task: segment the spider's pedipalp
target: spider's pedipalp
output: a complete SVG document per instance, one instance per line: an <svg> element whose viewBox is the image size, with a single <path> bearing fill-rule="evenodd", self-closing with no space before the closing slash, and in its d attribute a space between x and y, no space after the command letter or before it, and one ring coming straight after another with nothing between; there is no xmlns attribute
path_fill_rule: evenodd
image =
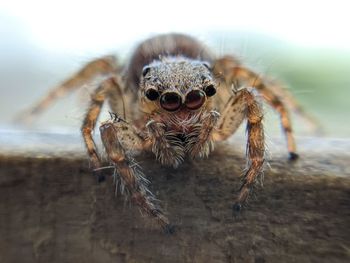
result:
<svg viewBox="0 0 350 263"><path fill-rule="evenodd" d="M163 165L172 166L175 168L181 163L183 162L185 156L185 152L180 139L176 136L177 134L176 132L166 131L164 125L155 121L150 121L145 125L148 131L148 135L150 139L153 143L152 147L152 151L156 157Z"/></svg>
<svg viewBox="0 0 350 263"><path fill-rule="evenodd" d="M186 150L192 158L199 157L207 157L214 147L214 144L212 136L214 130L220 117L220 113L213 110L205 115L200 123L194 126L193 131L189 133L187 139Z"/></svg>

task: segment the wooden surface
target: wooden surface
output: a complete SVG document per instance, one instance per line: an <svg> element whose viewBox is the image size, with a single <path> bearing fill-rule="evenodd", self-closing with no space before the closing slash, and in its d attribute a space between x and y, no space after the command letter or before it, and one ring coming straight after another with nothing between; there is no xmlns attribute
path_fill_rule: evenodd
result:
<svg viewBox="0 0 350 263"><path fill-rule="evenodd" d="M151 221L144 218L136 208L125 201L120 195L116 196L112 178L108 178L106 182L98 183L90 172L79 135L0 131L0 262L298 262L350 262L350 142L346 140L337 140L317 138L298 138L301 158L297 163L288 163L283 142L272 138L268 144L270 149L270 167L266 167L264 186L257 189L256 194L239 218L232 218L231 207L233 198L239 185L239 177L245 164L242 138L236 138L228 144L220 144L207 160L186 161L179 169L161 167L150 154L138 158L152 184L151 189L161 201L172 223L176 225L176 234L166 235Z"/></svg>

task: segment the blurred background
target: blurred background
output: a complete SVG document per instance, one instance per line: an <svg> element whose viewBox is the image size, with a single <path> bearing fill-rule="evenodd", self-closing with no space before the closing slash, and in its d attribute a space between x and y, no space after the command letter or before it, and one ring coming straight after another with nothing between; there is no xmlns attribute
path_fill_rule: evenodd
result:
<svg viewBox="0 0 350 263"><path fill-rule="evenodd" d="M246 65L260 73L271 76L284 82L308 112L317 118L322 124L328 136L335 137L346 137L350 134L349 115L350 58L349 7L348 1L274 1L270 0L258 1L174 1L133 1L65 1L26 1L13 0L0 2L0 129L18 129L12 121L16 113L28 108L49 90L74 72L91 59L108 54L115 54L124 62L138 43L144 39L158 33L175 32L188 33L202 41L218 55L233 54L242 60ZM90 92L84 88L79 91L59 101L39 118L30 129L55 131L73 131L78 133ZM266 108L266 123L268 134L280 134L278 117ZM309 135L304 123L293 116L294 125L298 135Z"/></svg>

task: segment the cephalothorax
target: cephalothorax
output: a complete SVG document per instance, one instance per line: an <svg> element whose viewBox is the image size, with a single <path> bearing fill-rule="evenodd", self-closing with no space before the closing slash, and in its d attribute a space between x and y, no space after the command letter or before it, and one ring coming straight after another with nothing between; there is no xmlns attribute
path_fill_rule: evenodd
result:
<svg viewBox="0 0 350 263"><path fill-rule="evenodd" d="M155 197L146 189L148 184L134 158L137 153L145 150L153 152L160 163L176 167L187 157L193 158L207 156L213 148L214 142L224 140L234 133L243 121L247 119L247 168L244 174L241 187L232 207L238 211L246 201L258 177L262 172L265 160L265 147L262 109L256 94L258 94L280 114L283 130L286 135L289 155L290 159L297 159L296 149L287 107L304 117L308 117L287 91L272 81L261 77L243 66L234 58L230 56L216 58L200 43L191 37L179 34L168 34L154 37L145 41L138 46L126 66L120 67L113 56L98 59L89 63L80 71L52 91L27 114L25 118L31 117L46 108L52 101L66 93L87 83L91 83L98 78L102 80L92 95L90 104L81 129L87 149L94 171L99 171L101 163L92 135L103 104L107 100L112 112L118 114L101 124L100 129L103 144L109 159L116 168L124 190L135 204L152 217L156 218L162 227L170 231L169 222L160 208L154 203Z"/></svg>

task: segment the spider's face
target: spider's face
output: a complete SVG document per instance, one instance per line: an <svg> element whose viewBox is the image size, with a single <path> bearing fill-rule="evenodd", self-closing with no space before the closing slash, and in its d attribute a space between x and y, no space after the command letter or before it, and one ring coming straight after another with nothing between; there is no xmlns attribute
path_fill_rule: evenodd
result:
<svg viewBox="0 0 350 263"><path fill-rule="evenodd" d="M153 103L156 109L160 109L169 112L175 112L180 110L191 111L195 111L201 109L206 103L209 97L215 96L216 90L216 85L208 64L202 61L188 59L183 57L167 57L157 61L155 61L143 68L141 83L141 91L143 99L147 103Z"/></svg>

